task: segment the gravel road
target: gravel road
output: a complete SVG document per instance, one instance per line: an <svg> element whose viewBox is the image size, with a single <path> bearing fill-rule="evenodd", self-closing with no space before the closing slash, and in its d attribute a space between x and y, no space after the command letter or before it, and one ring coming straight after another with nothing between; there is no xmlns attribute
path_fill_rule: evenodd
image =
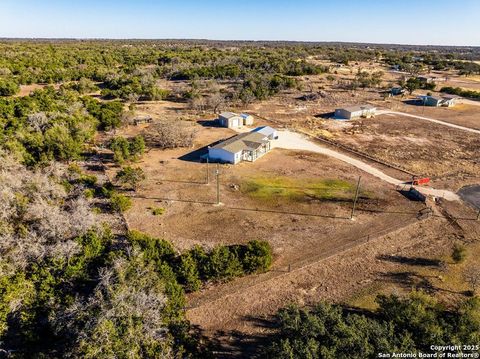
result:
<svg viewBox="0 0 480 359"><path fill-rule="evenodd" d="M296 150L309 151L326 155L337 159L352 165L374 176L395 186L405 184L404 181L391 177L380 170L362 161L345 154L336 151L322 146L309 140L307 137L298 133L287 130L278 131L278 139L272 142L274 147L292 150ZM425 195L429 195L443 198L450 201L454 201L459 200L459 196L453 192L447 190L437 189L421 186L423 187L416 187L416 189Z"/></svg>

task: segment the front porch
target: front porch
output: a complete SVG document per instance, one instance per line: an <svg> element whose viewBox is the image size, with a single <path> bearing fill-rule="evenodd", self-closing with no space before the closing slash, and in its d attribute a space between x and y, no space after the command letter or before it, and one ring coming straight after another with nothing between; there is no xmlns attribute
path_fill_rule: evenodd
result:
<svg viewBox="0 0 480 359"><path fill-rule="evenodd" d="M252 150L244 150L242 154L242 160L250 162L253 162L264 155L270 151L271 147L271 145L269 141L268 141L256 149Z"/></svg>

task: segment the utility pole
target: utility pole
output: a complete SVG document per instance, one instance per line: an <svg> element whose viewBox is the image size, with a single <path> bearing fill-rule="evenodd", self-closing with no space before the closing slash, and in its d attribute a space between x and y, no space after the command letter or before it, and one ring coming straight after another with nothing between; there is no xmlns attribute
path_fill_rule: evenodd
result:
<svg viewBox="0 0 480 359"><path fill-rule="evenodd" d="M219 172L219 165L217 162L216 169L215 173L216 175L217 193L216 198L216 204L219 205L220 205L220 189Z"/></svg>
<svg viewBox="0 0 480 359"><path fill-rule="evenodd" d="M355 212L355 210L358 198L360 186L361 176L359 176L356 189L355 196L351 213L351 215L350 219L353 220Z"/></svg>
<svg viewBox="0 0 480 359"><path fill-rule="evenodd" d="M209 184L209 159L207 155L206 162L206 184Z"/></svg>

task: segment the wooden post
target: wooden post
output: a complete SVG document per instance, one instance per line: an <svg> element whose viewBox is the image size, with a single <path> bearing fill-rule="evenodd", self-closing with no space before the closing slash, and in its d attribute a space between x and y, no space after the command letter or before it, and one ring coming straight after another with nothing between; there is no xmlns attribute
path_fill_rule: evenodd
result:
<svg viewBox="0 0 480 359"><path fill-rule="evenodd" d="M479 212L478 212L476 220L479 221L480 221L480 209Z"/></svg>
<svg viewBox="0 0 480 359"><path fill-rule="evenodd" d="M219 165L217 162L216 169L216 175L217 193L216 204L219 205L220 203L220 190L219 173Z"/></svg>
<svg viewBox="0 0 480 359"><path fill-rule="evenodd" d="M351 215L350 219L352 220L354 218L355 210L358 198L360 185L361 177L360 175L359 177L356 189L355 196L352 208Z"/></svg>

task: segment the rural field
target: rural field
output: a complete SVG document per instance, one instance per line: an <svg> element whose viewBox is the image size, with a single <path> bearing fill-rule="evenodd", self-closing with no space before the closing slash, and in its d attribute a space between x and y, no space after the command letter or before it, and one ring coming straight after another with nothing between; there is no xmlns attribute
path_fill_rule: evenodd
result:
<svg viewBox="0 0 480 359"><path fill-rule="evenodd" d="M348 348L361 347L358 358L373 357L384 347L427 352L433 336L440 343L475 344L480 335L478 325L480 278L480 51L476 48L436 48L393 45L157 40L48 41L2 40L0 60L0 193L6 201L0 207L0 352L21 353L19 357L129 357L348 358L334 342L350 342Z"/></svg>

